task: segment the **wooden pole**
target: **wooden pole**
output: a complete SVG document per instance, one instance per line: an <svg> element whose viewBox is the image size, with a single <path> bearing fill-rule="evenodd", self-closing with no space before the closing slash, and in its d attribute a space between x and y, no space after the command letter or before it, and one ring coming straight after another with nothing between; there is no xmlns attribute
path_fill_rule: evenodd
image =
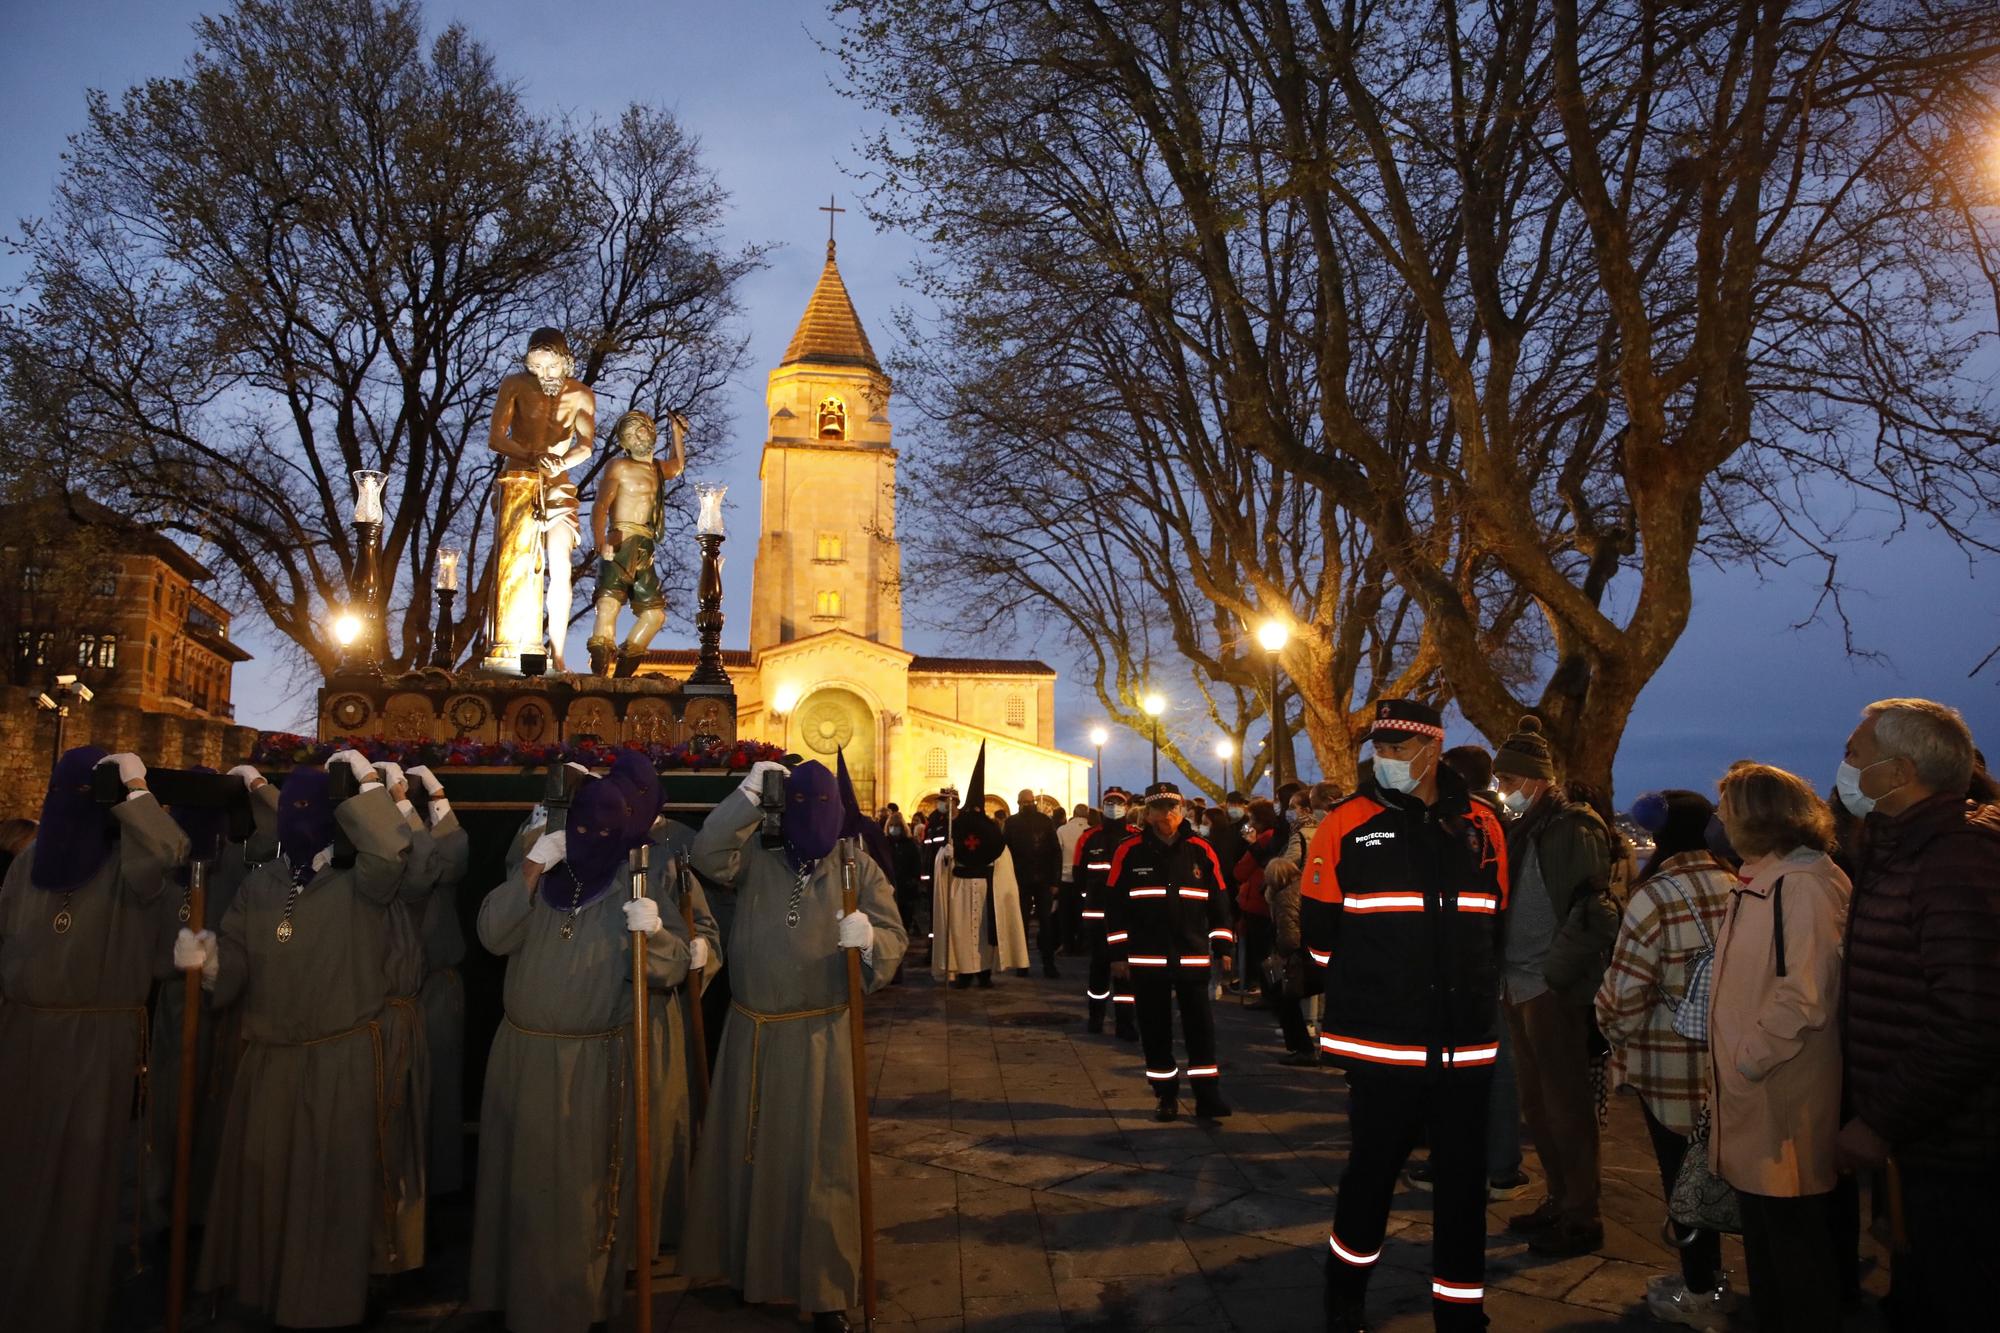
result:
<svg viewBox="0 0 2000 1333"><path fill-rule="evenodd" d="M697 1100L691 1123L691 1145L697 1142L709 1097L709 1072L705 1030L705 1019L702 1003L706 969L690 969L684 998L689 1007L690 1021L690 1060L692 1064ZM693 876L684 858L677 861L677 890L683 920L687 930L691 947L697 936L692 898Z"/></svg>
<svg viewBox="0 0 2000 1333"><path fill-rule="evenodd" d="M877 1307L876 1254L872 1198L872 1157L870 1145L868 1064L866 1054L860 950L848 949L847 954L848 1004L857 1161L857 1186L861 1231L864 1327L872 1331ZM843 916L859 910L853 840L842 840Z"/></svg>
<svg viewBox="0 0 2000 1333"><path fill-rule="evenodd" d="M634 1327L641 1333L650 1333L652 1325L652 1267L655 1249L653 1208L649 1079L648 1072L649 1036L646 965L646 936L635 931L631 935L635 1156L635 1185L636 1201L635 1252L637 1307ZM643 843L631 852L631 897L635 900L645 896L650 846Z"/></svg>
<svg viewBox="0 0 2000 1333"><path fill-rule="evenodd" d="M202 973L199 967L183 972L184 1008L182 1019L179 1078L177 1088L177 1131L172 1195L166 1333L180 1333L186 1297L186 1277L191 1171L199 1069L198 1034L202 995ZM189 925L198 935L205 925L206 863L197 859L189 863Z"/></svg>

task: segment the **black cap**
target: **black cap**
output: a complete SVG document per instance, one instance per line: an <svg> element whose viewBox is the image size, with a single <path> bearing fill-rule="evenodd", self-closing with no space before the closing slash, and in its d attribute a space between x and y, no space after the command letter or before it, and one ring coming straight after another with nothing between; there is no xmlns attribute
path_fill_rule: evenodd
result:
<svg viewBox="0 0 2000 1333"><path fill-rule="evenodd" d="M1246 798L1243 792L1235 790L1231 790L1225 794L1225 802L1229 804L1240 804L1245 803Z"/></svg>
<svg viewBox="0 0 2000 1333"><path fill-rule="evenodd" d="M1102 795L1102 800L1107 803L1115 798L1129 802L1131 798L1129 792L1116 784L1106 788Z"/></svg>
<svg viewBox="0 0 2000 1333"><path fill-rule="evenodd" d="M1180 802L1184 799L1176 783L1161 780L1148 786L1145 793L1146 803L1173 801Z"/></svg>
<svg viewBox="0 0 2000 1333"><path fill-rule="evenodd" d="M1398 699L1382 699L1377 702L1375 719L1370 730L1362 739L1367 742L1395 744L1418 738L1442 740L1444 736L1440 711L1416 700Z"/></svg>

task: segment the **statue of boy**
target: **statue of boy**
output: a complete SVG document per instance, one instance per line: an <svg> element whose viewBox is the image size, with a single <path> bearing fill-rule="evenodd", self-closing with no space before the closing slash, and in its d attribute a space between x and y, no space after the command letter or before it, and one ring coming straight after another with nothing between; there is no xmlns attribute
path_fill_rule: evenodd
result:
<svg viewBox="0 0 2000 1333"><path fill-rule="evenodd" d="M655 457L657 431L653 418L640 411L627 411L613 427L613 442L625 455L610 462L600 482L591 522L599 558L594 630L588 642L593 674L608 675L614 651L617 659L615 676L630 677L663 623L665 601L652 560L663 529L665 483L683 472L686 420L677 413L669 417L673 443L668 457ZM638 617L622 649L618 647L615 634L619 608L628 602Z"/></svg>

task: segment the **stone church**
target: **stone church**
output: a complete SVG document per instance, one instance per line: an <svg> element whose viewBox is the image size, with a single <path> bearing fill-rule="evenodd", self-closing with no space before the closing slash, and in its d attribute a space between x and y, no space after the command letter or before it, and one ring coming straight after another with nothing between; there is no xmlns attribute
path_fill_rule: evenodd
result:
<svg viewBox="0 0 2000 1333"><path fill-rule="evenodd" d="M1067 808L1090 799L1090 760L1056 748L1055 670L1032 659L933 657L903 648L900 553L895 533L895 452L888 413L891 388L850 300L829 242L825 266L781 362L767 380L768 433L760 466L760 537L755 556L749 650L726 651L724 660L738 695L738 735L765 739L830 766L843 750L863 808L872 811L893 800L907 812L947 783L963 788L982 741L987 747L986 791L1012 801L1024 786L1055 797ZM670 649L651 653L640 672L684 677L693 667L694 653Z"/></svg>

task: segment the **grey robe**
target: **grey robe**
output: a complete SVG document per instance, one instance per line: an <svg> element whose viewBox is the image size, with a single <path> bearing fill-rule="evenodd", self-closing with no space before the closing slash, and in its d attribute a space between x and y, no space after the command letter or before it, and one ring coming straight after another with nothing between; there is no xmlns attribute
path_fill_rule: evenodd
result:
<svg viewBox="0 0 2000 1333"><path fill-rule="evenodd" d="M171 944L182 925L183 887L169 882L160 902L167 947L159 959L161 980L154 1006L150 1071L151 1138L148 1170L149 1224L160 1230L169 1226L178 1129L181 1041L185 1001L183 974L171 968ZM221 1145L222 1128L241 1048L241 1006L218 1007L205 994L198 1023L195 1122L189 1198L190 1219L198 1223L204 1219ZM208 874L203 923L189 928L217 931L251 869L276 857L277 785L267 782L249 798L255 826L245 843L225 842Z"/></svg>
<svg viewBox="0 0 2000 1333"><path fill-rule="evenodd" d="M288 943L275 938L292 885L291 869L280 859L251 873L223 921L214 1004L241 1004L244 1047L227 1114L198 1282L201 1289L230 1288L236 1299L293 1328L354 1324L364 1317L373 1245L394 1226L389 1094L405 1077L393 1062L410 1044L398 1034L411 1028L389 1003L389 908L404 877L412 835L385 790L377 787L341 803L335 817L358 852L353 866L318 871L297 899Z"/></svg>
<svg viewBox="0 0 2000 1333"><path fill-rule="evenodd" d="M465 996L459 968L465 956L466 944L458 914L457 894L469 861L469 839L453 812L430 827L441 863L439 882L424 906L420 928L425 973L418 1000L427 1035L430 1054L429 1142L426 1169L429 1192L433 1197L457 1193L464 1185L463 1079Z"/></svg>
<svg viewBox="0 0 2000 1333"><path fill-rule="evenodd" d="M489 951L507 957L503 1020L493 1040L482 1098L476 1211L467 1309L504 1309L507 1326L523 1333L578 1333L618 1312L632 1255L636 1190L634 1109L631 1079L631 940L620 905L630 897L626 875L577 913L573 938L560 937L569 913L528 892L518 870L484 899L478 919L479 939ZM684 1080L657 1057L665 1048L665 991L685 979L689 945L678 913L660 902L663 927L646 942L652 1058L648 1073L655 1183L661 1181L661 1146L685 1137Z"/></svg>
<svg viewBox="0 0 2000 1333"><path fill-rule="evenodd" d="M689 1009L698 1001L689 995L692 975L662 997L662 1042L652 1057L675 1078L689 1112L677 1119L671 1141L654 1129L656 1160L653 1178L659 1194L656 1234L661 1251L677 1250L682 1233L693 1154L695 1116L699 1108L693 1061L706 1055L695 1050ZM671 876L674 858L688 855L694 831L668 820L655 826L649 873L649 893L660 902L662 914L681 915L679 892ZM724 965L720 930L698 879L689 875L695 932L709 944L710 961L701 979L703 991Z"/></svg>
<svg viewBox="0 0 2000 1333"><path fill-rule="evenodd" d="M117 1230L121 1146L129 1141L134 1082L144 1056L145 1007L161 949L167 947L157 906L169 871L188 856L188 839L149 793L113 806L120 838L97 873L69 896L70 930L58 935L52 927L65 895L32 887L33 843L16 857L0 890L0 1090L0 1299L0 1327L46 1333L99 1333L104 1323Z"/></svg>
<svg viewBox="0 0 2000 1333"><path fill-rule="evenodd" d="M733 996L696 1160L688 1214L704 1219L683 1241L680 1271L691 1278L722 1277L748 1301L793 1303L802 1311L846 1310L858 1303L860 1242L846 959L837 942L844 855L853 858L860 907L876 928L872 959L861 968L867 991L878 990L893 976L908 943L888 879L856 840L845 840L815 867L801 895L798 926L786 925L795 877L784 855L757 844L760 809L739 790L714 809L694 843L694 867L711 881L737 894L728 958Z"/></svg>
<svg viewBox="0 0 2000 1333"><path fill-rule="evenodd" d="M417 1000L426 971L420 923L446 866L440 846L413 807L398 810L409 832L410 845L402 877L387 908L385 975L390 1002L380 1017L385 1042L385 1064L390 1076L383 1152L394 1206L375 1234L370 1271L383 1275L419 1268L424 1262L428 1192L427 1161L432 1073L427 1028Z"/></svg>

